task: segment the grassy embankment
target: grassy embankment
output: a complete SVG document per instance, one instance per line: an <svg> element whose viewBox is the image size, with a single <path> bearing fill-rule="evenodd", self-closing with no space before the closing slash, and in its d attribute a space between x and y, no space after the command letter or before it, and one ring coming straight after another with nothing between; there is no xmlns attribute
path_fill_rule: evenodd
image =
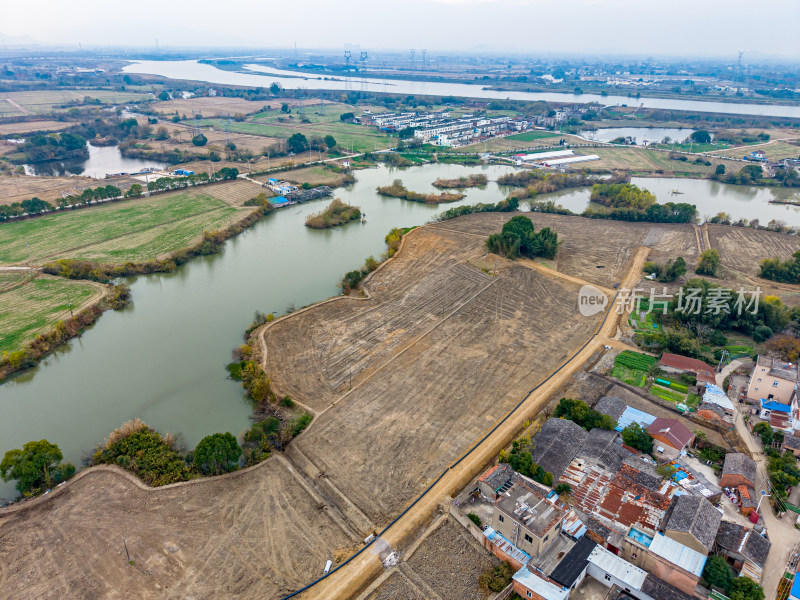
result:
<svg viewBox="0 0 800 600"><path fill-rule="evenodd" d="M415 202L429 204L433 204L453 202L463 199L466 195L459 193L452 193L444 192L437 194L430 193L426 194L410 191L403 184L400 179L394 181L391 185L378 187L377 191L380 195L399 198Z"/></svg>
<svg viewBox="0 0 800 600"><path fill-rule="evenodd" d="M309 215L306 219L305 226L314 229L324 229L339 226L361 218L361 212L359 207L346 204L336 197L323 211Z"/></svg>

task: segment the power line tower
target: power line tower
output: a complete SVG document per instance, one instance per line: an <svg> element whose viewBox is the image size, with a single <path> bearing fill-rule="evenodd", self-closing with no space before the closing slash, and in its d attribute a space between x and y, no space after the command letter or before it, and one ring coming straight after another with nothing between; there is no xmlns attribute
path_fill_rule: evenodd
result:
<svg viewBox="0 0 800 600"><path fill-rule="evenodd" d="M367 82L365 77L366 71L366 64L368 59L368 55L367 51L360 51L360 68L362 72L360 80L361 80L361 91L366 93L367 89Z"/></svg>
<svg viewBox="0 0 800 600"><path fill-rule="evenodd" d="M410 52L410 64L413 69L414 64L415 54L415 49L412 48Z"/></svg>
<svg viewBox="0 0 800 600"><path fill-rule="evenodd" d="M426 49L422 49L422 54L423 70L427 69L427 51Z"/></svg>
<svg viewBox="0 0 800 600"><path fill-rule="evenodd" d="M345 68L346 72L349 72L350 68L351 51L347 50L344 53L345 62L346 62Z"/></svg>
<svg viewBox="0 0 800 600"><path fill-rule="evenodd" d="M740 93L741 83L743 80L742 57L744 53L743 51L738 51L738 56L735 76L734 79L737 83L737 95Z"/></svg>

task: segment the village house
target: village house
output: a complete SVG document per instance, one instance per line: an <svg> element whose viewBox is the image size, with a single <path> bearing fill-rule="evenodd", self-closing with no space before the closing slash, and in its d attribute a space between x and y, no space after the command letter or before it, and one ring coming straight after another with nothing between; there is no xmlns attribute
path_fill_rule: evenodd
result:
<svg viewBox="0 0 800 600"><path fill-rule="evenodd" d="M741 485L745 485L754 488L757 480L757 470L755 461L745 454L732 452L726 454L720 479L720 486L725 487L735 487Z"/></svg>
<svg viewBox="0 0 800 600"><path fill-rule="evenodd" d="M716 384L714 368L700 360L670 353L664 353L661 358L659 364L659 368L668 373L678 374L691 373L696 377L698 386L704 386L709 383Z"/></svg>
<svg viewBox="0 0 800 600"><path fill-rule="evenodd" d="M554 582L563 587L571 590L577 588L583 580L585 576L589 556L597 545L594 541L585 536L579 539L578 541L562 559L551 573L550 577Z"/></svg>
<svg viewBox="0 0 800 600"><path fill-rule="evenodd" d="M781 453L788 451L792 452L796 457L800 457L800 438L792 435L785 435L781 447Z"/></svg>
<svg viewBox="0 0 800 600"><path fill-rule="evenodd" d="M713 548L714 543L721 521L721 514L710 502L697 496L682 495L673 497L659 530L668 537L706 556Z"/></svg>
<svg viewBox="0 0 800 600"><path fill-rule="evenodd" d="M738 505L741 513L745 516L749 516L757 508L758 500L755 489L757 473L755 462L745 454L737 453L728 453L726 455L720 480L720 485L724 488L729 498Z"/></svg>
<svg viewBox="0 0 800 600"><path fill-rule="evenodd" d="M760 405L762 412L776 410L789 413L796 395L796 389L799 381L797 365L780 361L772 357L763 356L759 355L749 381L746 398L749 403Z"/></svg>
<svg viewBox="0 0 800 600"><path fill-rule="evenodd" d="M698 415L711 420L716 420L730 425L733 424L735 416L735 408L732 402L725 392L716 384L708 383L705 388L701 403L698 408Z"/></svg>
<svg viewBox="0 0 800 600"><path fill-rule="evenodd" d="M680 420L659 417L647 427L647 431L656 442L656 451L666 457L673 458L675 457L688 447L692 446L695 440L695 436Z"/></svg>
<svg viewBox="0 0 800 600"><path fill-rule="evenodd" d="M536 570L532 568L522 568L514 574L512 581L514 591L521 597L525 599L542 600L567 600L570 594L570 590L558 585Z"/></svg>
<svg viewBox="0 0 800 600"><path fill-rule="evenodd" d="M722 521L715 542L715 552L726 557L727 561L738 574L749 577L760 584L764 567L771 547L771 542L750 528L732 522Z"/></svg>
<svg viewBox="0 0 800 600"><path fill-rule="evenodd" d="M494 530L515 546L531 556L538 556L555 540L561 530L563 520L568 511L558 502L556 493L551 493L548 498L538 490L518 478L508 490L499 496L495 503L492 524Z"/></svg>

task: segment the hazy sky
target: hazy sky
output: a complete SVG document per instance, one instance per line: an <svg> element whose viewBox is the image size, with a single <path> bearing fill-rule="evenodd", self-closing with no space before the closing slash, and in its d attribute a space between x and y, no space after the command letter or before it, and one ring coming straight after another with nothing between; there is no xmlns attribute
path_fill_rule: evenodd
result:
<svg viewBox="0 0 800 600"><path fill-rule="evenodd" d="M0 29L8 45L28 40L59 44L155 46L156 37L162 46L249 46L319 48L339 48L349 43L376 51L385 48L466 51L480 50L543 53L622 53L645 57L652 55L701 55L735 57L738 50L746 51L745 57L775 56L800 58L800 0L407 0L399 1L373 0L232 0L210 2L203 0L137 0L126 4L107 0L28 0L4 3Z"/></svg>

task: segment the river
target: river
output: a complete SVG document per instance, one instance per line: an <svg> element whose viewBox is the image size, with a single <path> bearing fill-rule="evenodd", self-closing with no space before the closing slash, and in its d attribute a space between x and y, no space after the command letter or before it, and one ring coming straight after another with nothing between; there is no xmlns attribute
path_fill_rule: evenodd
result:
<svg viewBox="0 0 800 600"><path fill-rule="evenodd" d="M624 105L671 110L800 118L800 106L772 104L753 104L657 98L634 98L625 96L588 94L577 95L559 92L537 92L501 91L485 89L479 84L452 83L372 78L349 78L306 74L253 64L244 65L251 73L224 71L211 65L192 60L178 61L135 61L123 68L123 72L163 76L167 78L188 80L214 84L246 86L267 88L275 81L286 89L313 89L346 91L350 89L361 89L362 85L373 93L390 93L408 95L454 96L459 97L581 103L597 102L603 105Z"/></svg>
<svg viewBox="0 0 800 600"><path fill-rule="evenodd" d="M98 179L102 179L109 175L124 173L135 173L145 168L164 169L164 163L145 159L129 158L122 156L118 146L112 146L96 147L87 143L89 154L88 159L77 159L62 161L52 161L24 166L26 175L47 176L82 175Z"/></svg>
<svg viewBox="0 0 800 600"><path fill-rule="evenodd" d="M131 279L133 305L124 311L104 313L96 325L43 361L39 367L19 375L0 387L0 455L31 440L47 439L59 445L67 459L80 464L82 454L101 442L111 430L136 416L163 432L180 433L191 448L206 434L228 431L237 434L248 426L251 408L238 383L226 379L225 367L255 311L283 313L291 303L298 308L337 294L337 283L344 273L360 266L368 255L378 256L385 250L384 235L393 227L421 225L450 206L499 201L511 191L491 181L486 187L466 190L467 197L458 203L431 206L378 196L374 189L399 177L412 191L435 191L431 184L438 177L451 178L481 172L492 181L512 168L501 166L468 167L440 164L402 169L384 167L356 172L357 183L335 192L337 196L362 208L368 221L320 231L304 227L305 216L324 207L326 200L280 209L238 237L228 241L222 254L194 259L174 272ZM725 210L737 218L780 218L793 225L800 225L800 208L766 204L770 198L791 196L788 191L734 186L700 180L635 178L634 182L655 192L661 202L673 200L698 203L701 214L713 214ZM547 196L579 213L589 202L589 189L576 189ZM0 497L12 497L13 484L0 484ZM683 195L670 196L672 189L683 191Z"/></svg>

